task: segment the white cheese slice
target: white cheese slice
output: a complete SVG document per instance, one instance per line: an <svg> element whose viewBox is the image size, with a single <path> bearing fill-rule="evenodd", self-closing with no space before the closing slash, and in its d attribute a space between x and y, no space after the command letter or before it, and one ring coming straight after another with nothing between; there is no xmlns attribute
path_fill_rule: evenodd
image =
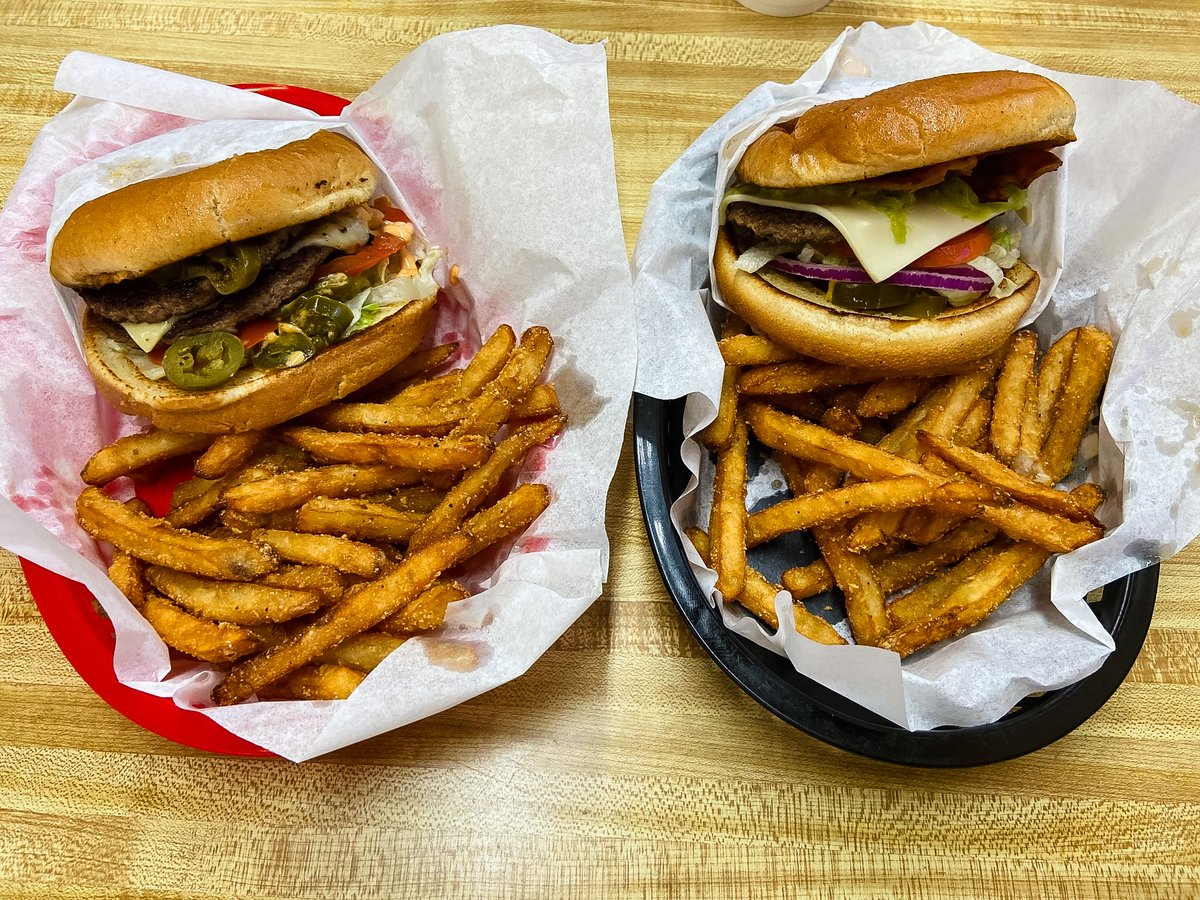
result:
<svg viewBox="0 0 1200 900"><path fill-rule="evenodd" d="M149 353L159 342L175 323L177 317L172 317L162 322L152 323L120 323L131 338L143 351Z"/></svg>
<svg viewBox="0 0 1200 900"><path fill-rule="evenodd" d="M871 206L852 203L820 205L771 199L745 194L727 196L726 203L743 201L761 205L815 213L833 224L845 238L862 266L876 283L883 281L922 255L993 216L968 217L947 210L932 201L919 198L905 209L906 233L904 242L895 241L890 218Z"/></svg>

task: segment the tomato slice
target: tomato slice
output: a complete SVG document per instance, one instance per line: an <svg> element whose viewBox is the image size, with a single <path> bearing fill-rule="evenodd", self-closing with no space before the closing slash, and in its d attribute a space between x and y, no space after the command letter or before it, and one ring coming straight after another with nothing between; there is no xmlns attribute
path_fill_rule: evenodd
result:
<svg viewBox="0 0 1200 900"><path fill-rule="evenodd" d="M382 197L375 201L373 205L383 216L386 222L407 222L411 221L407 215L400 209L392 204L389 199Z"/></svg>
<svg viewBox="0 0 1200 900"><path fill-rule="evenodd" d="M163 359L167 349L167 345L159 344L147 354L149 358L155 365L163 365Z"/></svg>
<svg viewBox="0 0 1200 900"><path fill-rule="evenodd" d="M944 243L920 257L910 264L909 268L936 268L962 265L977 257L986 253L992 242L991 230L985 224L976 227Z"/></svg>
<svg viewBox="0 0 1200 900"><path fill-rule="evenodd" d="M386 233L382 233L375 236L372 243L353 254L335 258L319 267L316 272L318 278L329 274L344 273L351 276L361 274L395 253L405 246L405 241Z"/></svg>
<svg viewBox="0 0 1200 900"><path fill-rule="evenodd" d="M261 318L245 323L239 328L237 336L246 349L250 349L261 342L269 334L276 330L278 323L268 318Z"/></svg>

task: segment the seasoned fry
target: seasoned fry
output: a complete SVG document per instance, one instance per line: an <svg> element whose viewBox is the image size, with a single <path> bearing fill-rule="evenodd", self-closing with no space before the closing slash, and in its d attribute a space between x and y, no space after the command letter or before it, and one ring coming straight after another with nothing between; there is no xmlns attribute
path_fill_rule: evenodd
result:
<svg viewBox="0 0 1200 900"><path fill-rule="evenodd" d="M277 571L262 577L260 583L269 587L287 588L314 593L324 600L331 601L341 598L345 590L345 585L337 570L330 566L315 565L293 565L283 566Z"/></svg>
<svg viewBox="0 0 1200 900"><path fill-rule="evenodd" d="M438 438L406 435L376 434L356 434L326 431L308 426L292 426L281 429L281 437L306 450L321 462L352 463L361 465L380 464L437 471L444 470L454 471L468 468L482 462L492 449L491 441L477 435Z"/></svg>
<svg viewBox="0 0 1200 900"><path fill-rule="evenodd" d="M778 585L774 585L752 568L747 568L745 585L737 602L776 631L780 626L775 607L775 599L782 590ZM829 623L805 609L802 605L793 603L793 618L797 632L817 642L827 644L846 644L844 640ZM687 528L686 532L705 564L710 565L710 543L708 534L699 528Z"/></svg>
<svg viewBox="0 0 1200 900"><path fill-rule="evenodd" d="M428 516L412 535L410 545L414 550L423 547L437 538L453 532L466 517L476 510L498 484L504 473L525 458L529 451L553 437L567 423L564 417L554 417L521 426L498 444L495 451L487 461L466 473L460 481L448 491L440 504Z"/></svg>
<svg viewBox="0 0 1200 900"><path fill-rule="evenodd" d="M142 609L146 599L146 588L143 561L118 548L113 555L112 561L108 569L108 577L125 596L135 608Z"/></svg>
<svg viewBox="0 0 1200 900"><path fill-rule="evenodd" d="M740 396L754 396L810 393L827 388L876 381L883 377L878 372L867 369L821 363L814 360L802 360L755 367L745 370L737 379L737 391Z"/></svg>
<svg viewBox="0 0 1200 900"><path fill-rule="evenodd" d="M331 535L306 534L273 529L258 529L251 534L253 538L271 547L283 559L308 565L327 565L339 571L366 577L373 577L378 574L387 561L384 552L369 545Z"/></svg>
<svg viewBox="0 0 1200 900"><path fill-rule="evenodd" d="M213 663L229 663L255 652L261 645L261 640L249 631L237 625L210 621L190 614L161 596L150 593L141 609L142 614L167 645L187 655Z"/></svg>
<svg viewBox="0 0 1200 900"><path fill-rule="evenodd" d="M316 663L344 666L367 673L372 671L391 653L406 641L408 638L378 631L371 631L354 636L326 651L317 658Z"/></svg>
<svg viewBox="0 0 1200 900"><path fill-rule="evenodd" d="M511 354L497 377L483 388L480 397L481 402L472 404L457 427L450 433L454 436L479 435L491 437L508 418L514 406L527 396L545 368L553 349L553 342L549 330L540 326L528 328L522 335L520 344Z"/></svg>
<svg viewBox="0 0 1200 900"><path fill-rule="evenodd" d="M463 525L462 532L472 539L468 555L475 555L488 547L524 530L546 509L550 501L549 490L544 485L533 483L520 485L493 505L477 513ZM449 538L436 539L431 547Z"/></svg>
<svg viewBox="0 0 1200 900"><path fill-rule="evenodd" d="M763 401L778 409L812 422L819 422L822 417L828 409L827 404L817 394L801 394L799 395L776 395L759 398Z"/></svg>
<svg viewBox="0 0 1200 900"><path fill-rule="evenodd" d="M734 423L734 432L728 448L718 454L709 529L712 566L717 573L716 588L727 601L737 599L744 588L746 572L747 525L748 519L745 502L748 438L748 429L743 418L737 414Z"/></svg>
<svg viewBox="0 0 1200 900"><path fill-rule="evenodd" d="M919 400L929 389L933 382L931 378L890 378L871 384L857 406L857 414L865 418L887 417L907 409Z"/></svg>
<svg viewBox="0 0 1200 900"><path fill-rule="evenodd" d="M205 479L219 479L229 474L247 463L259 448L265 436L266 431L251 431L235 434L217 436L205 451L196 461L194 468L196 476Z"/></svg>
<svg viewBox="0 0 1200 900"><path fill-rule="evenodd" d="M893 601L888 607L888 613L895 628L903 628L930 616L953 592L976 576L1012 544L1005 541L999 541L982 547L967 556L951 568ZM1050 555L1044 551L1046 559Z"/></svg>
<svg viewBox="0 0 1200 900"><path fill-rule="evenodd" d="M151 566L146 571L146 578L156 590L180 606L200 617L241 625L256 625L273 622L283 622L315 612L323 605L322 597L312 592L268 586L252 583L206 579L158 566Z"/></svg>
<svg viewBox="0 0 1200 900"><path fill-rule="evenodd" d="M372 402L390 403L409 406L427 406L442 402L454 402L461 387L463 374L462 370L456 370L443 375L403 386L393 391L372 396Z"/></svg>
<svg viewBox="0 0 1200 900"><path fill-rule="evenodd" d="M384 494L368 495L367 499L377 500L401 511L416 512L429 514L445 499L445 492L434 489L424 484L399 488Z"/></svg>
<svg viewBox="0 0 1200 900"><path fill-rule="evenodd" d="M1064 382L1068 371L1079 329L1075 329L1065 334L1049 348L1042 361L1037 380L1035 396L1028 400L1022 426L1022 432L1019 450L1013 462L1013 468L1021 474L1032 477L1048 431L1053 411L1059 400Z"/></svg>
<svg viewBox="0 0 1200 900"><path fill-rule="evenodd" d="M297 515L296 528L299 532L340 536L360 539L406 543L425 518L419 513L397 511L389 505L358 499L339 499L324 497L315 497L301 506Z"/></svg>
<svg viewBox="0 0 1200 900"><path fill-rule="evenodd" d="M971 407L956 431L954 438L954 443L981 451L986 443L989 429L991 412L991 402L987 399L981 396Z"/></svg>
<svg viewBox="0 0 1200 900"><path fill-rule="evenodd" d="M1020 435L1021 425L1030 395L1036 391L1035 360L1037 337L1033 332L1026 330L1017 332L1010 338L997 381L990 428L991 445L998 460L1006 464L1011 464L1020 446Z"/></svg>
<svg viewBox="0 0 1200 900"><path fill-rule="evenodd" d="M306 421L320 427L336 431L363 431L387 434L442 435L450 432L471 409L470 401L455 400L426 405L404 405L393 403L332 403L307 416Z"/></svg>
<svg viewBox="0 0 1200 900"><path fill-rule="evenodd" d="M152 429L146 432L127 436L96 452L88 461L81 473L82 480L89 485L103 485L148 465L205 449L213 440L212 435L175 433Z"/></svg>
<svg viewBox="0 0 1200 900"><path fill-rule="evenodd" d="M369 396L375 396L388 391L395 391L411 379L421 376L445 363L458 348L458 342L451 342L415 352L402 360L390 370L353 395L352 399L357 401Z"/></svg>
<svg viewBox="0 0 1200 900"><path fill-rule="evenodd" d="M1016 498L1046 511L1074 519L1089 520L1090 516L1068 492L1060 491L1025 478L1004 465L995 458L968 448L958 446L946 440L922 431L917 435L921 444L963 472Z"/></svg>
<svg viewBox="0 0 1200 900"><path fill-rule="evenodd" d="M305 630L235 667L213 693L213 699L222 706L246 700L257 691L285 677L351 636L369 629L417 598L441 573L466 557L472 548L472 538L456 533L412 553L382 577L347 595Z"/></svg>
<svg viewBox="0 0 1200 900"><path fill-rule="evenodd" d="M797 353L765 337L742 333L724 334L718 344L721 355L727 366L735 367L742 366L758 366L797 360Z"/></svg>
<svg viewBox="0 0 1200 900"><path fill-rule="evenodd" d="M419 483L422 474L417 470L384 465L356 465L345 464L310 468L295 472L285 473L243 483L225 490L221 499L229 508L248 513L268 513L299 506L316 496L333 497L352 497Z"/></svg>
<svg viewBox="0 0 1200 900"><path fill-rule="evenodd" d="M734 424L738 400L736 385L741 368L735 365L727 364L724 370L721 390L716 417L705 429L700 438L701 442L712 451L717 452L727 449L733 438ZM722 324L722 342L738 338L750 337L747 333L749 329L739 317L729 315Z"/></svg>
<svg viewBox="0 0 1200 900"><path fill-rule="evenodd" d="M77 515L82 526L92 536L109 542L132 555L151 563L211 577L233 579L252 579L278 568L278 558L269 547L237 538L214 538L175 528L165 521L128 508L105 494L98 487L84 489L77 502Z"/></svg>
<svg viewBox="0 0 1200 900"><path fill-rule="evenodd" d="M545 383L535 385L526 397L513 406L510 415L510 421L517 421L563 415L557 392L553 384Z"/></svg>
<svg viewBox="0 0 1200 900"><path fill-rule="evenodd" d="M821 416L820 424L834 433L845 436L857 435L862 427L862 423L857 414L847 407L836 405L831 407Z"/></svg>
<svg viewBox="0 0 1200 900"><path fill-rule="evenodd" d="M365 674L358 669L336 664L323 664L315 666L304 666L277 682L261 689L258 696L265 700L340 700L348 698L365 678Z"/></svg>
<svg viewBox="0 0 1200 900"><path fill-rule="evenodd" d="M1081 441L1101 395L1113 354L1112 339L1098 328L1088 326L1079 330L1069 368L1040 457L1034 469L1034 479L1048 483L1057 483L1070 472L1074 465Z"/></svg>
<svg viewBox="0 0 1200 900"><path fill-rule="evenodd" d="M506 324L500 326L493 335L489 338L462 372L461 380L453 392L452 399L469 399L482 391L484 386L498 377L517 345L516 335L511 327Z"/></svg>
<svg viewBox="0 0 1200 900"><path fill-rule="evenodd" d="M1092 542L1103 536L1104 530L1099 526L1086 522L1076 521L1049 513L1021 503L1013 503L1007 506L998 506L987 503L934 503L936 508L951 515L963 515L981 518L994 525L1014 540L1032 543L1056 553L1065 553Z"/></svg>
<svg viewBox="0 0 1200 900"><path fill-rule="evenodd" d="M469 596L469 592L459 583L451 582L437 582L413 601L398 612L378 624L378 630L401 636L411 635L432 630L442 625L449 603L465 599Z"/></svg>

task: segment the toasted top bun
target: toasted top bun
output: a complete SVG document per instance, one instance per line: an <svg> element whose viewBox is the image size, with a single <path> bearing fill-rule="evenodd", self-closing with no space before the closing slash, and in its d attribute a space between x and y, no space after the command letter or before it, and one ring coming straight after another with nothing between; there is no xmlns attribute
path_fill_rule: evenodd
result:
<svg viewBox="0 0 1200 900"><path fill-rule="evenodd" d="M124 332L88 311L84 318L84 357L102 394L127 414L149 417L157 428L168 431L222 434L266 428L346 396L374 380L416 350L431 324L436 297L414 301L386 319L324 350L300 366L262 372L246 367L220 388L192 392L180 389L165 379L155 380L144 375L130 357L131 344Z"/></svg>
<svg viewBox="0 0 1200 900"><path fill-rule="evenodd" d="M939 316L926 319L902 319L878 313L845 310L821 303L821 292L814 289L812 300L795 297L773 286L758 276L736 268L737 251L722 229L718 236L714 260L715 280L725 304L758 331L804 355L832 363L866 368L897 375L931 374L981 358L999 348L1005 342L1035 298L1039 283L1038 274L1019 261L1008 276L1023 286L1005 299L984 298L961 308L951 308Z"/></svg>
<svg viewBox="0 0 1200 900"><path fill-rule="evenodd" d="M1008 70L947 75L903 84L857 99L836 101L815 107L796 119L773 126L747 149L736 170L740 180L771 188L797 188L846 183L1021 146L1053 147L1074 141L1075 105L1063 87L1039 75Z"/></svg>
<svg viewBox="0 0 1200 900"><path fill-rule="evenodd" d="M61 283L74 288L93 288L137 277L225 243L243 240L310 221L370 199L376 187L375 169L367 156L350 139L322 130L309 138L274 149L240 155L187 173L135 183L84 204L70 216L55 239L51 254L51 275Z"/></svg>

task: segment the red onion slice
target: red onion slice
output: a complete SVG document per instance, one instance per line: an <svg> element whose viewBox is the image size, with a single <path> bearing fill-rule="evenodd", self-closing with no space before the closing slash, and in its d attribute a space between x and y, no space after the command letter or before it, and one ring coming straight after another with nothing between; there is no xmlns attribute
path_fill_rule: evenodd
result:
<svg viewBox="0 0 1200 900"><path fill-rule="evenodd" d="M886 279L886 283L917 288L985 293L992 289L994 282L989 275L970 266L956 266L936 269L904 269ZM773 268L794 275L822 280L855 283L872 283L873 281L864 269L855 266L806 263L778 256L769 265Z"/></svg>

